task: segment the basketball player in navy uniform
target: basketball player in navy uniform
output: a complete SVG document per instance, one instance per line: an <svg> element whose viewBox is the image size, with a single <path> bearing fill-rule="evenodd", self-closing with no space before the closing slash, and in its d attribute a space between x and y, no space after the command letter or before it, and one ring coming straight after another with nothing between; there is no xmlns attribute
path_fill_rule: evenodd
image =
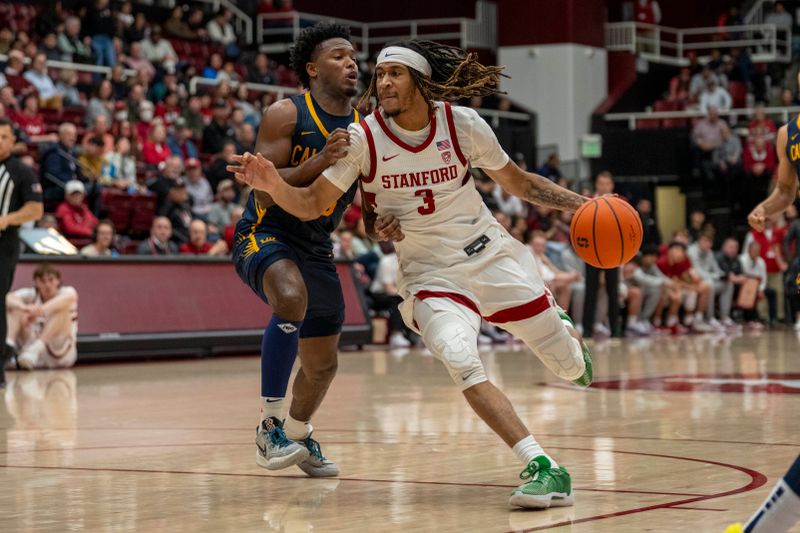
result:
<svg viewBox="0 0 800 533"><path fill-rule="evenodd" d="M769 197L755 207L748 217L749 226L758 231L763 231L766 219L777 216L787 209L797 198L800 179L800 114L787 124L780 128L777 135L777 151L779 160L776 185ZM767 498L745 524L736 523L726 528L725 533L786 533L800 521L800 456L798 456L786 474L778 480ZM797 281L797 290L800 290L800 275Z"/></svg>
<svg viewBox="0 0 800 533"><path fill-rule="evenodd" d="M43 215L42 189L32 169L23 164L10 154L16 140L11 122L5 118L0 118L0 297L2 301L0 312L0 340L4 341L0 349L0 388L5 384L4 368L6 359L13 354L11 346L6 342L7 333L6 310L6 296L11 287L20 250L20 243L18 234L20 225L26 222L37 220Z"/></svg>
<svg viewBox="0 0 800 533"><path fill-rule="evenodd" d="M268 194L257 191L250 194L244 216L236 228L233 257L238 275L273 309L273 316L263 335L261 358L261 420L257 432L257 464L271 470L284 468L296 464L311 477L338 476L338 467L323 456L318 443L310 437L313 429L309 421L319 406L336 372L339 336L344 318L344 300L333 258L331 236L357 191L355 184L316 220L304 222L276 206ZM295 186L308 186L324 169L346 154L349 135L345 129L360 118L350 99L357 94L358 74L355 51L349 40L349 29L342 25L320 24L302 31L291 51L291 64L307 91L274 103L264 113L259 130L256 149L277 164L283 179ZM299 344L300 367L293 384L293 398L286 420L282 423L283 403Z"/></svg>

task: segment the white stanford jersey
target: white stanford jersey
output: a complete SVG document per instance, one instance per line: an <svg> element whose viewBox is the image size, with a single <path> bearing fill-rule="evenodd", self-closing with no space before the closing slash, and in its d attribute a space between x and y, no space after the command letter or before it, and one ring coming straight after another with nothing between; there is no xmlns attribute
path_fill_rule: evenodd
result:
<svg viewBox="0 0 800 533"><path fill-rule="evenodd" d="M344 191L361 174L365 199L372 204L379 215L392 214L399 220L405 239L395 244L403 277L412 277L467 261L469 255L464 249L483 236L493 240L503 231L483 202L469 171L470 163L491 170L501 168L509 161L490 128L471 108L452 108L448 103L437 102L430 126L421 132L404 132L407 139L416 137L420 140L414 146L403 139L392 129L402 131L377 111L350 128L351 146L348 156L324 172L325 177Z"/></svg>
<svg viewBox="0 0 800 533"><path fill-rule="evenodd" d="M27 287L16 290L14 294L22 300L24 304L31 305L40 305L44 303L35 288L31 287ZM73 342L73 346L77 342L78 326L78 309L76 303L71 307L69 311L72 322L72 326L70 330L70 338ZM32 329L31 333L38 338L44 326L45 321L44 317L40 317L31 325ZM57 296L68 293L75 293L75 289L70 286L61 286L55 296Z"/></svg>

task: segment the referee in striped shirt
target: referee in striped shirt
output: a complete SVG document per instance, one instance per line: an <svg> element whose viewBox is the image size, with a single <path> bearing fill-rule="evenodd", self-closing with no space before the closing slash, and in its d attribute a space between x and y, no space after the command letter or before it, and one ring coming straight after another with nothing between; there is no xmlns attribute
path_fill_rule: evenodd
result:
<svg viewBox="0 0 800 533"><path fill-rule="evenodd" d="M20 249L19 234L19 226L25 222L38 220L43 215L42 189L32 169L24 165L10 154L16 140L11 122L5 118L0 118L0 304L0 340L2 344L0 351L0 388L5 384L4 366L9 353L9 348L6 342L7 331L5 298L11 287Z"/></svg>

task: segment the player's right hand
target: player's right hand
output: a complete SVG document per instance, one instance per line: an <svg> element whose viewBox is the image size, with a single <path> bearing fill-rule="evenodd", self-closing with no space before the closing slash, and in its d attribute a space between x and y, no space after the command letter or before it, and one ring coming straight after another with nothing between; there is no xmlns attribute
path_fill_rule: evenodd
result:
<svg viewBox="0 0 800 533"><path fill-rule="evenodd" d="M349 132L346 129L338 128L332 131L326 140L326 144L322 152L329 165L334 163L347 155L350 142Z"/></svg>
<svg viewBox="0 0 800 533"><path fill-rule="evenodd" d="M257 190L269 193L273 192L278 185L282 180L273 163L262 156L260 152L254 155L246 151L244 155L233 155L232 158L237 164L228 165L226 169L233 174L237 180L248 185Z"/></svg>
<svg viewBox="0 0 800 533"><path fill-rule="evenodd" d="M404 239L404 235L401 229L399 220L398 220L391 214L382 215L377 217L374 223L375 231L381 240L399 242Z"/></svg>
<svg viewBox="0 0 800 533"><path fill-rule="evenodd" d="M763 231L767 217L763 207L759 204L748 216L748 222L751 227L752 228L757 231Z"/></svg>

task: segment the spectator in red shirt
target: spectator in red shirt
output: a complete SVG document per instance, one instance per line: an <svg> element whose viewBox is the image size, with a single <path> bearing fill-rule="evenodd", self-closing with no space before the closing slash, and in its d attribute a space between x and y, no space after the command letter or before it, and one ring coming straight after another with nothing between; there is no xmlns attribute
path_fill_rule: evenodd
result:
<svg viewBox="0 0 800 533"><path fill-rule="evenodd" d="M767 274L767 286L775 291L778 302L784 302L784 288L783 277L789 266L784 256L783 245L787 230L786 226L777 227L772 219L767 218L763 231L750 230L745 239L744 248L749 250L750 243L754 241L758 242L760 246L760 256L765 262ZM778 308L777 318L779 321L783 320L784 308L781 304ZM776 318L770 315L770 319Z"/></svg>
<svg viewBox="0 0 800 533"><path fill-rule="evenodd" d="M65 188L65 201L60 204L56 210L56 217L59 222L59 227L62 233L68 238L74 238L83 239L92 238L98 220L91 211L84 201L85 197L85 189L83 183L77 180L73 180L66 183Z"/></svg>
<svg viewBox="0 0 800 533"><path fill-rule="evenodd" d="M28 94L23 101L23 107L20 113L14 114L13 119L24 132L30 137L35 137L45 134L45 124L43 116L39 112L39 100L37 94Z"/></svg>
<svg viewBox="0 0 800 533"><path fill-rule="evenodd" d="M711 285L700 277L693 267L687 255L687 248L684 243L674 241L669 244L666 254L657 259L656 265L663 274L675 282L674 287L669 288L670 300L678 303L682 302L685 309L684 328L678 322L678 310L681 305L671 305L668 313L667 326L673 333L684 333L689 328L697 332L705 333L714 331L712 327L704 322L703 311L707 307L711 292ZM676 296L675 291L681 293Z"/></svg>
<svg viewBox="0 0 800 533"><path fill-rule="evenodd" d="M690 97L691 70L687 67L683 67L677 76L673 77L670 82L668 101L679 103L681 107L685 107L689 103Z"/></svg>
<svg viewBox="0 0 800 533"><path fill-rule="evenodd" d="M154 123L151 127L149 133L148 138L144 143L142 153L145 164L157 166L164 162L171 154L170 150L166 142L166 129L164 125L160 123Z"/></svg>
<svg viewBox="0 0 800 533"><path fill-rule="evenodd" d="M228 247L225 241L221 239L212 245L207 239L208 235L208 230L205 222L196 218L191 223L189 227L189 241L181 244L179 248L179 254L185 254L198 255L219 256L227 254Z"/></svg>

